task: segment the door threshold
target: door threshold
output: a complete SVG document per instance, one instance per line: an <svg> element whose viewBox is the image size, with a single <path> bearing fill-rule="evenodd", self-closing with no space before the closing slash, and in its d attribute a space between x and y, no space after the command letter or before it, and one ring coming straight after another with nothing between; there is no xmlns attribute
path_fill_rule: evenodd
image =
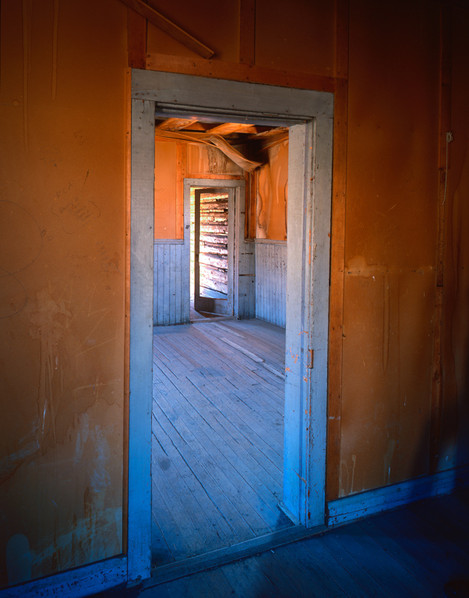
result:
<svg viewBox="0 0 469 598"><path fill-rule="evenodd" d="M312 528L306 528L299 525L276 531L223 548L218 549L199 555L164 565L153 567L151 577L143 583L142 590L204 571L215 568L288 544L305 539L324 532L327 528L323 525Z"/></svg>

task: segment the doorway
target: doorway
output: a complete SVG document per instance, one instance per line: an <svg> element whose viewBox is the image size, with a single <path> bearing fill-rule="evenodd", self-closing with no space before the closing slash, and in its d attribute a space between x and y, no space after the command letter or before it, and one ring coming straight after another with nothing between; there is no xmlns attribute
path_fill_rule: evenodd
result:
<svg viewBox="0 0 469 598"><path fill-rule="evenodd" d="M295 264L287 272L286 394L285 401L284 508L295 521L308 528L324 522L325 488L325 433L326 429L328 288L332 145L332 95L327 93L282 88L144 71L134 71L132 89L133 101L132 136L131 262L130 329L129 497L129 566L134 573L149 574L151 531L149 524L151 509L151 491L147 465L151 462L150 429L152 352L152 228L147 226L152 217L155 104L178 115L183 110L229 113L229 118L282 122L290 127L289 192L288 219L289 223L288 264Z"/></svg>
<svg viewBox="0 0 469 598"><path fill-rule="evenodd" d="M210 189L194 188L191 194L191 292L195 312L213 314L233 316L233 277L234 245L233 194L228 188Z"/></svg>

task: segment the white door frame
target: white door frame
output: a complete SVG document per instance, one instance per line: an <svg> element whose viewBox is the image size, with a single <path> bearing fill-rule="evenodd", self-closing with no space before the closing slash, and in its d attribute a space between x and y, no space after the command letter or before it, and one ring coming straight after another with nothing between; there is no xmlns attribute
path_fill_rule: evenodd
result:
<svg viewBox="0 0 469 598"><path fill-rule="evenodd" d="M301 524L308 527L324 524L325 517L326 430L327 422L327 366L329 290L330 221L331 209L333 96L328 93L133 69L132 74L132 113L130 319L129 479L128 502L128 578L135 579L149 577L151 568L151 460L153 249L154 129L155 109L168 115L195 114L219 115L220 119L243 122L285 124L291 126L289 147L288 264L298 264L299 268L289 268L287 278L287 338L285 424L284 509Z"/></svg>

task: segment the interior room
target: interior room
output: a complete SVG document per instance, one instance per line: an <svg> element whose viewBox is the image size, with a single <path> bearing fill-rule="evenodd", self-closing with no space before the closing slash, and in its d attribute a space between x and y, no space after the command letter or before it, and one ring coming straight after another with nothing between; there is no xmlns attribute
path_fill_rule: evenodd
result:
<svg viewBox="0 0 469 598"><path fill-rule="evenodd" d="M42 0L1 0L0 5L0 448L0 596L86 596L109 590L151 596L230 595L256 598L260 595L448 595L452 587L467 589L469 450L469 201L469 8L466 0L290 0Z"/></svg>

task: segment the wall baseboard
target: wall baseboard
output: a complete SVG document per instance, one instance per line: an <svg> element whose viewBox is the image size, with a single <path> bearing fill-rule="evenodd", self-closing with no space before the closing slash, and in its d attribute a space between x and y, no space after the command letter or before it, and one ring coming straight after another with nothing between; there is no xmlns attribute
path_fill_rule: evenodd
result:
<svg viewBox="0 0 469 598"><path fill-rule="evenodd" d="M127 557L122 556L98 562L43 578L0 590L0 598L14 598L18 597L27 598L39 597L44 598L79 598L113 588L127 581Z"/></svg>
<svg viewBox="0 0 469 598"><path fill-rule="evenodd" d="M459 468L445 471L385 487L352 495L329 502L327 506L327 525L330 527L352 521L370 515L395 508L415 501L447 494L457 489L469 486L469 465Z"/></svg>

